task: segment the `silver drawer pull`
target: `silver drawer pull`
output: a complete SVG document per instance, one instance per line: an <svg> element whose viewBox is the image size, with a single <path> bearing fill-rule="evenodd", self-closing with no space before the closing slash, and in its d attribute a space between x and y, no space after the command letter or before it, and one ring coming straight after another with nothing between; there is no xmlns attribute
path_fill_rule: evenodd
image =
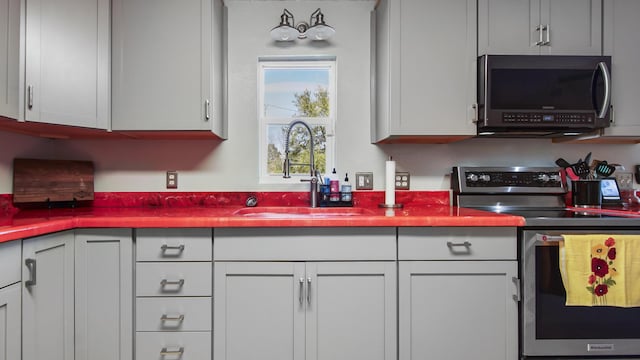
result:
<svg viewBox="0 0 640 360"><path fill-rule="evenodd" d="M161 246L161 250L164 252L166 252L168 250L178 250L178 252L183 252L185 247L184 244L181 244L177 246L172 246L164 244L164 245Z"/></svg>
<svg viewBox="0 0 640 360"><path fill-rule="evenodd" d="M25 266L29 269L30 277L29 279L25 281L25 285L27 288L36 285L36 260L31 258L27 258L26 260L25 258Z"/></svg>
<svg viewBox="0 0 640 360"><path fill-rule="evenodd" d="M181 314L182 315L176 316L169 316L165 314L164 313L161 317L161 321L176 321L181 322L183 321L185 316Z"/></svg>
<svg viewBox="0 0 640 360"><path fill-rule="evenodd" d="M161 356L172 355L178 356L181 357L184 353L184 347L179 347L178 350L168 350L168 347L165 347L161 349L160 354Z"/></svg>
<svg viewBox="0 0 640 360"><path fill-rule="evenodd" d="M472 244L470 242L466 241L462 243L454 243L449 241L445 244L450 248L457 247L464 247L468 248L471 247Z"/></svg>
<svg viewBox="0 0 640 360"><path fill-rule="evenodd" d="M160 282L162 286L173 285L177 285L178 287L182 287L184 284L184 279L181 279L176 281L164 279Z"/></svg>

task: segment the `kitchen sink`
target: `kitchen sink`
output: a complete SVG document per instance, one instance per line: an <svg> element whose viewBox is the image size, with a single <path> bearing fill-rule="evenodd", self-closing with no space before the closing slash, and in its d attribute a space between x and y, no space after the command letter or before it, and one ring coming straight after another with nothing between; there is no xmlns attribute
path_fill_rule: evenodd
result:
<svg viewBox="0 0 640 360"><path fill-rule="evenodd" d="M249 217L264 218L306 218L329 217L359 216L362 215L372 215L375 213L369 209L348 207L340 208L322 207L318 208L304 207L288 207L284 206L280 207L276 206L274 207L249 207L236 210L233 215Z"/></svg>

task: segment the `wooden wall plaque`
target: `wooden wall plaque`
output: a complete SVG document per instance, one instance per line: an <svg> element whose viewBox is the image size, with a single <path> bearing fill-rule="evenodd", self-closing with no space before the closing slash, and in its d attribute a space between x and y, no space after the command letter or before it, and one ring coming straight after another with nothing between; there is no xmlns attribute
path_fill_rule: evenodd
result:
<svg viewBox="0 0 640 360"><path fill-rule="evenodd" d="M31 159L14 159L13 180L13 203L20 203L85 201L94 199L94 170L93 163L88 161Z"/></svg>

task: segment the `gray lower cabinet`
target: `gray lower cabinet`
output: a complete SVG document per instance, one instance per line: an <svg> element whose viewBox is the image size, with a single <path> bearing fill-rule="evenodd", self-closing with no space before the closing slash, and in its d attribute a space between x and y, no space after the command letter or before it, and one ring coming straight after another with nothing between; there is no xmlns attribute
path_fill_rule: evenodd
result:
<svg viewBox="0 0 640 360"><path fill-rule="evenodd" d="M76 359L109 360L132 360L133 346L133 253L131 229L83 229L75 232L75 349Z"/></svg>
<svg viewBox="0 0 640 360"><path fill-rule="evenodd" d="M21 316L21 284L17 283L0 289L0 360L21 360Z"/></svg>
<svg viewBox="0 0 640 360"><path fill-rule="evenodd" d="M31 360L74 360L74 236L73 230L47 235L23 240L23 288L22 295L23 317L22 331L23 337L23 358Z"/></svg>
<svg viewBox="0 0 640 360"><path fill-rule="evenodd" d="M515 228L400 228L398 241L399 253L399 360L448 359L514 360L518 355L518 290Z"/></svg>
<svg viewBox="0 0 640 360"><path fill-rule="evenodd" d="M119 229L93 229L87 230L67 231L23 240L23 285L22 295L23 317L23 358L31 360L116 359L127 360L132 358L132 301L132 284L133 270L131 230Z"/></svg>
<svg viewBox="0 0 640 360"><path fill-rule="evenodd" d="M396 290L395 229L306 229L216 229L214 245L214 294L214 358L221 360L278 359L343 360L391 360L396 358ZM367 261L367 257L376 257L375 261Z"/></svg>
<svg viewBox="0 0 640 360"><path fill-rule="evenodd" d="M168 360L172 359L189 360L211 359L212 347L212 229L177 229L136 229L136 287L135 358L141 360Z"/></svg>
<svg viewBox="0 0 640 360"><path fill-rule="evenodd" d="M21 282L20 266L21 256L21 241L19 240L0 244L0 360L21 360Z"/></svg>

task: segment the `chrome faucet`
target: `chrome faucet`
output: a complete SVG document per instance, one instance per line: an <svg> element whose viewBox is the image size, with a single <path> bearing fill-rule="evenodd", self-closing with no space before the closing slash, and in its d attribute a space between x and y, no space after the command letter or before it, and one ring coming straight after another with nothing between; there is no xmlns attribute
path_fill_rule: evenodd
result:
<svg viewBox="0 0 640 360"><path fill-rule="evenodd" d="M283 178L290 178L290 166L292 165L301 166L299 165L309 166L310 170L310 179L300 179L304 182L310 182L310 206L314 208L318 206L318 173L315 168L314 153L314 139L311 127L305 122L301 120L293 120L288 126L285 143L285 159L283 165ZM291 131L297 125L301 125L305 127L309 133L310 139L310 149L309 164L299 164L291 163L289 157L289 146Z"/></svg>

